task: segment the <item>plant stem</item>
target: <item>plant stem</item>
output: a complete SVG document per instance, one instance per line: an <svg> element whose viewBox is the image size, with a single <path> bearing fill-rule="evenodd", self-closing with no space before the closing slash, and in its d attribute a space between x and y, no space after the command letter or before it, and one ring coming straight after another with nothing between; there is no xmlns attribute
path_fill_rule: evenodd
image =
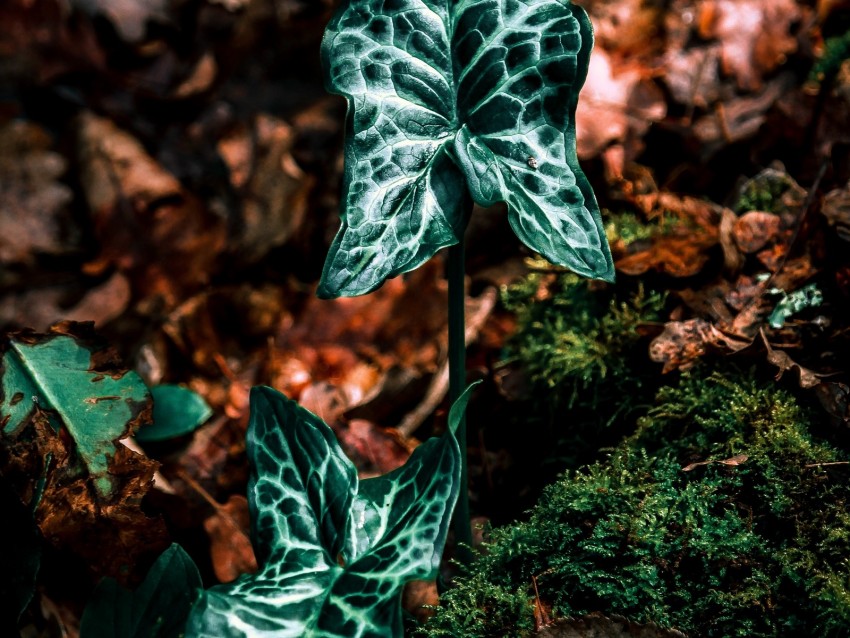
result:
<svg viewBox="0 0 850 638"><path fill-rule="evenodd" d="M465 308L465 250L463 234L461 231L459 244L449 247L448 258L448 307L449 373L449 396L452 405L461 396L466 384L466 365L465 320L464 312ZM461 477L459 494L453 521L457 546L457 559L468 565L472 558L472 540L468 493L468 473L466 419L464 415L456 433L461 453Z"/></svg>

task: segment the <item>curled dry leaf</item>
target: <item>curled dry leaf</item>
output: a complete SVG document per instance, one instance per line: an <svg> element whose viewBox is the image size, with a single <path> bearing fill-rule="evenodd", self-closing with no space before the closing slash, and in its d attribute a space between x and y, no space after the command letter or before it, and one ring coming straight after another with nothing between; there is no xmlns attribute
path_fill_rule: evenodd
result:
<svg viewBox="0 0 850 638"><path fill-rule="evenodd" d="M616 261L615 266L618 271L628 275L637 276L652 270L656 270L677 277L688 277L699 273L708 261L710 257L708 250L717 244L717 235L696 233L686 236L663 236L654 240L649 248L631 254Z"/></svg>
<svg viewBox="0 0 850 638"><path fill-rule="evenodd" d="M750 345L752 341L724 334L711 323L703 319L696 318L685 321L672 321L665 324L663 332L650 343L649 351L651 360L665 364L661 373L667 373L677 369L685 370L692 366L711 347L727 352L736 352Z"/></svg>
<svg viewBox="0 0 850 638"><path fill-rule="evenodd" d="M709 460L691 463L681 469L685 472L690 472L698 467L716 463L727 466L737 466L742 464L747 461L749 457L745 454L740 454L730 458L721 460L718 459L714 460Z"/></svg>
<svg viewBox="0 0 850 638"><path fill-rule="evenodd" d="M767 353L767 361L778 368L776 378L778 381L785 372L797 370L799 377L799 384L801 388L808 389L814 387L821 383L821 379L823 375L816 373L794 362L790 356L784 351L774 349L768 341L766 335L762 329L760 335Z"/></svg>

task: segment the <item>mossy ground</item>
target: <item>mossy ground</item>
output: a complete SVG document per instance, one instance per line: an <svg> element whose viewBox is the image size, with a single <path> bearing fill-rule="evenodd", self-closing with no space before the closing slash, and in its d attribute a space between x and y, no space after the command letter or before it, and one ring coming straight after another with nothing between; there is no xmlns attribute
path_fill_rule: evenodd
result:
<svg viewBox="0 0 850 638"><path fill-rule="evenodd" d="M545 490L525 521L489 530L486 549L444 595L434 618L419 630L423 637L522 636L534 632L534 579L542 602L558 617L598 612L680 629L691 636L850 636L850 498L848 453L824 437L823 420L760 368L740 369L726 360L707 360L686 374L662 375L647 359L647 342L640 329L659 321L666 298L641 286L598 289L579 279L533 262L530 276L504 292L503 301L517 315L517 332L506 348L506 356L520 366L528 380L523 437L536 437L534 429L546 423L561 430L557 445L538 448L540 469L558 462L564 475Z"/></svg>
<svg viewBox="0 0 850 638"><path fill-rule="evenodd" d="M532 577L536 579L542 601L561 617L599 611L678 628L693 636L844 636L850 627L847 587L850 576L850 518L848 511L847 465L822 465L846 460L847 455L810 435L810 419L790 394L775 388L772 380L757 381L737 370L713 374L702 368L661 390L634 435L617 447L606 460L569 473L546 490L526 522L492 530L486 551L471 567L468 574L444 595L438 613L423 631L426 636L516 636L533 630ZM695 461L722 460L738 455L748 457L740 465L706 464L685 473L683 467Z"/></svg>

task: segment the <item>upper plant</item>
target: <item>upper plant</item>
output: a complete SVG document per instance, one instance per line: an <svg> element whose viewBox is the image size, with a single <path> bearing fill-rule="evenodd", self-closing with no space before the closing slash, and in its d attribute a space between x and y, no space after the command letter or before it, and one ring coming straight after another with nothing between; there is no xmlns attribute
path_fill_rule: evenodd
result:
<svg viewBox="0 0 850 638"><path fill-rule="evenodd" d="M388 278L415 269L441 248L458 242L468 216L467 190L479 205L507 202L511 226L523 243L552 261L585 276L613 280L613 265L595 198L576 158L574 116L579 91L586 77L593 36L585 11L566 0L351 0L343 5L328 27L321 47L328 91L344 95L349 102L344 181L342 225L330 249L318 293L323 297L365 294L380 286Z"/></svg>

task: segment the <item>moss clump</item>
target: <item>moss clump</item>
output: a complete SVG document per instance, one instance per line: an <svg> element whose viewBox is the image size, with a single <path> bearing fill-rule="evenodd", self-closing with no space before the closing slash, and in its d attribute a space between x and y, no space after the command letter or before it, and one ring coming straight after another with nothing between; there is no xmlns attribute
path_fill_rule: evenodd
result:
<svg viewBox="0 0 850 638"><path fill-rule="evenodd" d="M840 35L825 39L822 55L815 62L810 71L808 82L818 86L828 79L836 75L843 62L850 59L850 29L844 33Z"/></svg>
<svg viewBox="0 0 850 638"><path fill-rule="evenodd" d="M552 396L558 408L586 408L595 413L594 425L601 414L608 422L632 406L625 399L639 396L648 373L644 348L637 348L642 339L638 329L641 324L658 321L665 297L657 293L648 293L641 287L624 299L607 290L592 290L588 282L570 273L553 273L547 261L532 262L532 273L519 283L503 290L503 304L517 316L517 331L506 347L508 358L518 362L531 383L531 396ZM583 416L572 414L571 418L581 420Z"/></svg>
<svg viewBox="0 0 850 638"><path fill-rule="evenodd" d="M621 614L636 621L676 627L694 636L844 636L850 633L848 474L846 465L816 465L844 460L848 456L811 436L808 417L789 394L741 375L700 377L695 371L675 387L663 388L635 434L615 449L609 460L570 474L546 490L527 522L492 530L487 553L476 559L466 576L444 595L436 615L422 630L426 637L522 636L532 627L532 576L536 577L541 599L559 616L597 612ZM713 462L684 473L683 466L696 461L727 459L738 454L748 458L736 467Z"/></svg>

